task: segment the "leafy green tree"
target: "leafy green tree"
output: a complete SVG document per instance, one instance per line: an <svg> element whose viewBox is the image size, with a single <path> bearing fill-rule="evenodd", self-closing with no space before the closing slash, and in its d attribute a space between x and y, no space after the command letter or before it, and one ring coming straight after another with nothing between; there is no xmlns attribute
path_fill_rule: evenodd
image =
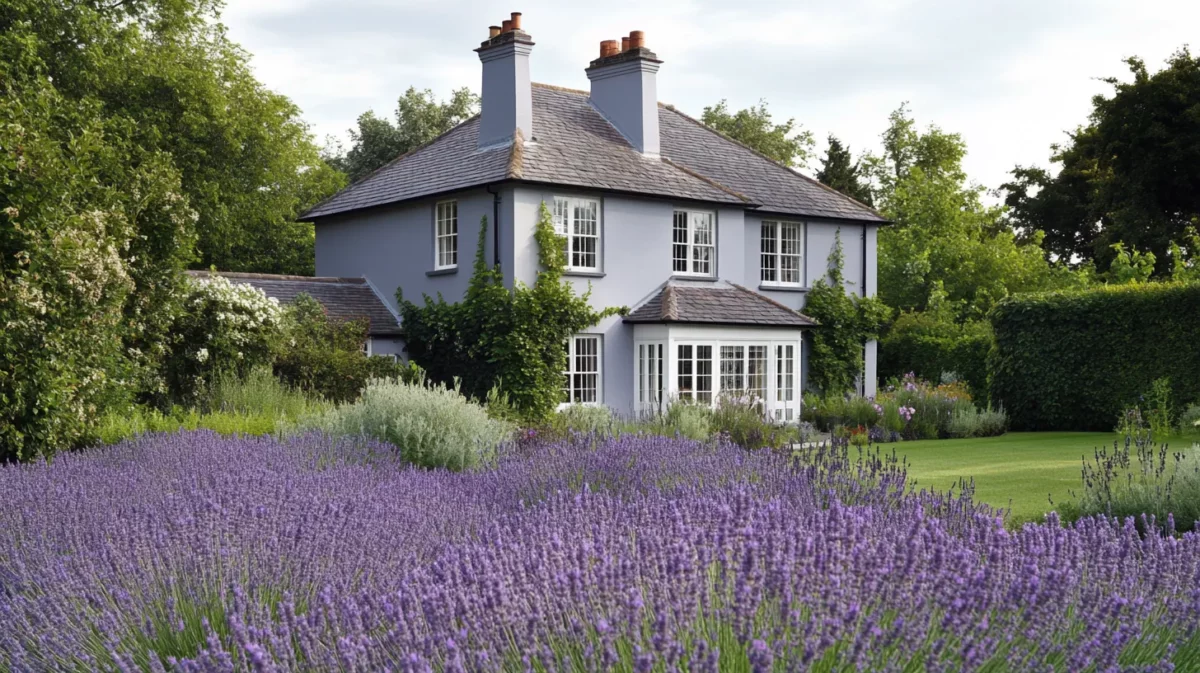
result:
<svg viewBox="0 0 1200 673"><path fill-rule="evenodd" d="M1112 246L1114 254L1109 269L1104 279L1113 284L1133 284L1147 282L1154 272L1156 257L1152 252L1145 252L1126 247L1123 243L1117 243Z"/></svg>
<svg viewBox="0 0 1200 673"><path fill-rule="evenodd" d="M861 179L860 163L853 161L849 147L843 145L839 139L831 134L828 139L828 146L825 157L822 161L822 167L816 174L817 179L822 183L844 194L869 205L873 202L869 186L866 182Z"/></svg>
<svg viewBox="0 0 1200 673"><path fill-rule="evenodd" d="M358 180L398 157L428 142L465 121L477 112L480 98L465 88L455 90L448 101L439 102L431 90L419 91L411 86L398 100L394 123L386 119L377 117L373 111L364 112L357 120L357 129L349 129L352 145L348 152L336 144L331 151L330 162L347 174L352 181Z"/></svg>
<svg viewBox="0 0 1200 673"><path fill-rule="evenodd" d="M1104 79L1113 89L1111 96L1096 95L1088 123L1072 132L1066 145L1052 147L1051 161L1061 165L1057 176L1038 168L1017 167L1012 173L1014 179L1002 187L1016 228L1045 231L1043 244L1050 255L1072 262L1095 260L1101 267L1115 258L1117 242L1155 254L1155 275L1167 277L1178 257L1171 254L1171 245L1190 246L1188 228L1200 225L1200 99L1200 57L1193 57L1185 46L1168 59L1165 69L1151 74L1140 58L1126 59L1133 80Z"/></svg>
<svg viewBox="0 0 1200 673"><path fill-rule="evenodd" d="M9 63L12 68L47 78L69 108L83 108L106 119L106 132L117 134L145 151L167 153L180 176L183 193L197 214L197 267L215 266L228 270L311 273L313 269L313 234L311 225L294 221L300 212L340 188L345 179L322 160L297 107L285 97L268 90L254 78L246 53L229 39L219 19L220 3L209 0L125 0L121 2L46 2L42 0L13 0L0 7L0 21L15 45L18 35L29 43L28 59Z"/></svg>
<svg viewBox="0 0 1200 673"><path fill-rule="evenodd" d="M786 166L806 166L812 155L814 142L811 132L803 129L793 119L777 124L773 122L765 100L760 100L757 105L731 113L725 99L712 106L705 107L701 119L703 123L731 138L748 146L769 158Z"/></svg>
<svg viewBox="0 0 1200 673"><path fill-rule="evenodd" d="M880 229L878 256L880 295L887 306L904 311L924 311L936 291L943 292L960 320L981 318L997 301L1012 293L1060 287L1079 282L1076 276L1047 262L1040 247L1041 232L1029 232L1021 237L1007 225L1002 207L988 206L982 202L983 188L969 183L961 164L967 148L961 137L932 126L920 131L905 105L891 114L889 128L883 135L883 154L866 156L862 165L871 179L875 205L895 224Z"/></svg>
<svg viewBox="0 0 1200 673"><path fill-rule="evenodd" d="M889 318L892 311L875 297L863 298L846 292L843 270L844 254L839 232L829 257L827 276L816 281L808 294L804 308L805 314L817 320L821 326L812 331L812 346L809 362L808 386L819 390L824 394L839 394L853 389L856 381L863 371L863 344L877 337L882 326Z"/></svg>

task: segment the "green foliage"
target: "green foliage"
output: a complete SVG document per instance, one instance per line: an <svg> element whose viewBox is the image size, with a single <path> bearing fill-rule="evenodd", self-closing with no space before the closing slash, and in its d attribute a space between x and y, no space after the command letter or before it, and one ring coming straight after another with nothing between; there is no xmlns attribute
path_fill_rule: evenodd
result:
<svg viewBox="0 0 1200 673"><path fill-rule="evenodd" d="M890 310L877 299L852 296L846 291L843 273L843 252L839 231L828 260L828 275L815 282L807 296L804 308L805 314L815 319L821 326L812 332L812 347L809 358L808 385L829 394L839 394L853 388L856 380L863 370L863 346L866 341L876 338L881 327L890 315Z"/></svg>
<svg viewBox="0 0 1200 673"><path fill-rule="evenodd" d="M510 424L490 418L484 407L443 384L404 383L399 381L373 380L366 386L358 402L340 406L319 417L302 420L300 427L318 429L333 435L364 435L388 442L395 446L403 460L414 465L433 468L446 468L456 471L475 468L494 461L498 445L510 438L514 429Z"/></svg>
<svg viewBox="0 0 1200 673"><path fill-rule="evenodd" d="M219 411L207 413L194 409L185 410L177 407L165 412L145 406L137 406L130 409L110 409L98 419L97 428L91 436L91 440L104 444L112 444L144 434L202 430L209 430L225 435L269 435L276 431L277 416L267 413L251 414Z"/></svg>
<svg viewBox="0 0 1200 673"><path fill-rule="evenodd" d="M1180 415L1178 426L1180 433L1185 435L1197 433L1200 433L1200 404L1190 404Z"/></svg>
<svg viewBox="0 0 1200 673"><path fill-rule="evenodd" d="M240 414L254 416L270 416L280 419L292 421L308 416L325 412L332 407L331 403L322 398L289 385L275 376L267 365L252 368L246 376L240 377L229 371L218 372L208 390L204 406L208 413Z"/></svg>
<svg viewBox="0 0 1200 673"><path fill-rule="evenodd" d="M374 356L369 358L362 349L368 335L369 323L365 320L342 321L330 319L322 305L308 294L300 294L285 310L282 345L274 361L274 374L290 385L337 403L354 401L369 379L404 377L411 381L415 373L409 368L388 357Z"/></svg>
<svg viewBox="0 0 1200 673"><path fill-rule="evenodd" d="M1200 284L1155 283L1138 285L1104 286L1084 291L1021 295L1001 302L991 317L997 343L989 361L991 399L1010 411L1014 428L1032 430L1066 429L1081 430L1108 430L1119 413L1151 388L1156 379L1170 376L1172 397L1177 400L1200 400L1200 349L1196 348L1196 335L1200 333Z"/></svg>
<svg viewBox="0 0 1200 673"><path fill-rule="evenodd" d="M829 135L827 153L822 161L822 167L816 174L816 178L822 183L869 206L872 202L870 187L862 177L861 162L853 162L849 146L844 146L837 137Z"/></svg>
<svg viewBox="0 0 1200 673"><path fill-rule="evenodd" d="M990 408L982 410L960 406L954 409L946 425L946 435L951 438L987 437L1004 434L1007 427L1007 416L1001 411L994 410Z"/></svg>
<svg viewBox="0 0 1200 673"><path fill-rule="evenodd" d="M177 280L160 276L179 264L176 256L154 257L153 250L186 242L193 215L179 194L179 177L162 155L139 151L59 94L45 77L30 77L18 67L39 57L34 45L22 32L28 26L12 26L0 34L0 216L0 392L0 460L48 455L81 441L95 427L98 410L127 397L126 388L143 381L160 354L163 318L171 316L174 302L162 301Z"/></svg>
<svg viewBox="0 0 1200 673"><path fill-rule="evenodd" d="M1078 500L1065 509L1069 519L1101 514L1121 519L1132 518L1142 532L1150 522L1166 531L1182 533L1195 531L1200 515L1200 452L1196 447L1182 451L1171 451L1165 443L1156 445L1148 434L1140 434L1097 450L1091 460L1083 460L1083 490Z"/></svg>
<svg viewBox="0 0 1200 673"><path fill-rule="evenodd" d="M565 240L554 232L551 214L543 202L534 235L539 248L540 269L533 287L517 282L511 291L504 284L504 275L498 266L488 268L484 254L487 231L487 217L482 220L473 274L463 301L455 304L425 296L423 306L405 300L401 289L397 290L410 356L435 381L446 383L457 381L466 395L480 399L497 385L506 393L513 407L528 421L539 422L548 418L562 400L562 373L566 368L568 337L624 309L593 310L589 303L590 291L579 297L561 275L565 266Z"/></svg>
<svg viewBox="0 0 1200 673"><path fill-rule="evenodd" d="M376 116L372 110L359 115L356 128L349 131L353 146L347 153L339 146L333 148L329 162L347 174L352 181L357 181L400 156L430 141L471 117L479 107L479 97L464 88L453 91L449 100L439 103L431 90L419 91L411 86L398 101L394 123Z"/></svg>
<svg viewBox="0 0 1200 673"><path fill-rule="evenodd" d="M755 106L731 113L724 99L715 105L704 108L701 119L704 124L785 166L806 166L813 152L814 141L811 132L803 129L792 118L780 124L773 123L766 101L762 100Z"/></svg>
<svg viewBox="0 0 1200 673"><path fill-rule="evenodd" d="M772 422L765 415L762 400L745 395L722 394L718 399L711 417L712 427L739 446L751 450L767 448L779 450L787 447L798 440L797 434L792 426Z"/></svg>
<svg viewBox="0 0 1200 673"><path fill-rule="evenodd" d="M966 383L974 399L987 399L987 357L994 341L990 322L983 321L956 322L950 312L935 308L925 312L903 312L895 321L879 343L879 375L881 379L898 378L909 372L915 373L919 378L936 381L955 379Z"/></svg>
<svg viewBox="0 0 1200 673"><path fill-rule="evenodd" d="M283 331L283 310L274 298L269 298L259 289L244 283L232 283L223 276L193 279L183 300L183 309L172 326L173 346L164 363L164 375L172 400L191 405L199 400L217 372L225 370L241 378L257 367L269 365L278 351Z"/></svg>
<svg viewBox="0 0 1200 673"><path fill-rule="evenodd" d="M959 321L983 318L996 302L1013 293L1054 289L1080 283L1080 279L1061 268L1049 265L1039 244L1041 234L1032 230L1019 235L1003 220L1003 209L983 204L983 187L968 183L962 164L967 145L958 134L945 132L934 125L920 132L905 105L892 113L881 156L866 155L863 160L864 171L871 177L875 194L874 204L895 224L880 229L878 248L880 298L893 309L910 312L927 310L941 292Z"/></svg>
<svg viewBox="0 0 1200 673"><path fill-rule="evenodd" d="M1155 257L1155 276L1168 277L1178 265L1200 253L1188 231L1200 223L1200 113L1200 60L1184 47L1169 58L1164 69L1152 74L1140 58L1126 59L1133 80L1104 79L1113 89L1111 96L1095 95L1088 123L1076 129L1065 146L1052 146L1051 161L1061 164L1055 177L1043 169L1016 167L1011 182L1003 186L1015 226L1045 231L1045 251L1064 260L1096 261L1102 268L1115 256L1112 246L1120 241L1133 248L1150 251ZM1172 254L1172 244L1183 247L1185 255Z"/></svg>
<svg viewBox="0 0 1200 673"><path fill-rule="evenodd" d="M1123 243L1119 242L1110 246L1114 253L1110 266L1105 278L1108 282L1116 284L1126 284L1147 282L1154 272L1156 257L1152 252L1144 252L1131 248L1127 250Z"/></svg>
<svg viewBox="0 0 1200 673"><path fill-rule="evenodd" d="M874 398L865 398L854 395L834 395L822 397L810 393L805 395L802 414L804 419L824 431L849 435L849 429L862 428L870 433L873 441L917 440L956 437L978 437L1004 434L1007 430L1007 415L1001 410L977 409L961 384L933 385L909 374L899 381L895 381Z"/></svg>

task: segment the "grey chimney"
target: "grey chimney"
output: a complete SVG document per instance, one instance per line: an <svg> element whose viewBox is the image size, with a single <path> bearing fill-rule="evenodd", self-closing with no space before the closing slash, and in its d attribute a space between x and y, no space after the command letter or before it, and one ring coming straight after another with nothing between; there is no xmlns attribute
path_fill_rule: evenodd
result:
<svg viewBox="0 0 1200 673"><path fill-rule="evenodd" d="M534 45L530 35L521 30L521 13L515 11L502 27L489 27L489 38L476 50L482 63L482 96L478 143L479 147L493 146L511 141L518 128L525 140L533 139L531 85L529 70L529 56Z"/></svg>
<svg viewBox="0 0 1200 673"><path fill-rule="evenodd" d="M593 61L585 71L591 83L590 101L625 137L640 153L656 157L660 150L660 143L656 83L656 74L662 62L655 54L644 46L644 35L642 31L633 31L619 43L615 40L607 40L601 43L600 57Z"/></svg>

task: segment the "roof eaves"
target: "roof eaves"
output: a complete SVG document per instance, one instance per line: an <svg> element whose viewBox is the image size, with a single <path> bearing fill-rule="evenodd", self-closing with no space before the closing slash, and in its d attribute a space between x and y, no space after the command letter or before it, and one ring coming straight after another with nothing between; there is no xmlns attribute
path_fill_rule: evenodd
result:
<svg viewBox="0 0 1200 673"><path fill-rule="evenodd" d="M741 285L730 282L731 286L760 300L765 301L789 313L811 322L814 326L819 324L816 320L800 312L785 305L770 297L753 291Z"/></svg>

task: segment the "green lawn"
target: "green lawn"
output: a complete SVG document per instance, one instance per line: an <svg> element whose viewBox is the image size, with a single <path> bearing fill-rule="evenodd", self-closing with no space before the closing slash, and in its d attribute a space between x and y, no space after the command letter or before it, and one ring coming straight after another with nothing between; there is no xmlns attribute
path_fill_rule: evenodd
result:
<svg viewBox="0 0 1200 673"><path fill-rule="evenodd" d="M1012 510L1011 521L1040 520L1042 514L1051 509L1050 496L1056 504L1070 499L1070 491L1080 492L1082 456L1091 457L1095 448L1104 444L1111 445L1118 435L1112 433L1045 432L1041 433L1009 433L1000 437L917 441L880 445L886 451L894 449L898 455L907 456L910 466L908 475L918 487L944 491L957 484L959 478L974 477L977 500Z"/></svg>

